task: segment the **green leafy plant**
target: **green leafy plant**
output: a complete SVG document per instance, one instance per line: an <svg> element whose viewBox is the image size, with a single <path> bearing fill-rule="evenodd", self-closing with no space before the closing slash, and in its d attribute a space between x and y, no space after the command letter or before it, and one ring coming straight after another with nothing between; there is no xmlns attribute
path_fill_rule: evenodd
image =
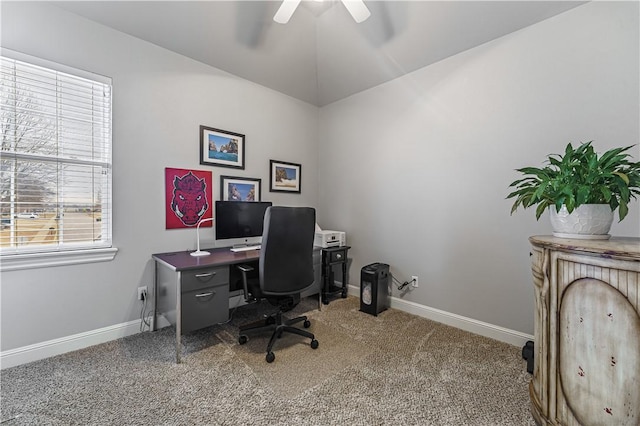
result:
<svg viewBox="0 0 640 426"><path fill-rule="evenodd" d="M626 152L635 145L612 149L599 156L595 151L590 141L582 144L575 150L570 142L566 147L564 155L550 154L545 162L549 164L543 168L527 167L516 170L525 176L509 184L515 189L506 198L516 198L510 213L515 212L519 206L526 208L536 205L536 220L540 217L547 207L554 206L558 212L564 204L569 213L582 204L608 204L614 212L618 207L620 222L628 213L628 203L640 193L640 162L629 162L630 155Z"/></svg>

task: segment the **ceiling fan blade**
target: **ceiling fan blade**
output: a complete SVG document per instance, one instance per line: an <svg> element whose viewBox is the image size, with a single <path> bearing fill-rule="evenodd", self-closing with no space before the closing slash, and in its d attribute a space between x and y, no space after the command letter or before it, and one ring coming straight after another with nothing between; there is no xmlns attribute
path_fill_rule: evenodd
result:
<svg viewBox="0 0 640 426"><path fill-rule="evenodd" d="M342 0L342 2L353 18L357 22L355 23L360 23L366 20L371 14L370 12L362 0Z"/></svg>
<svg viewBox="0 0 640 426"><path fill-rule="evenodd" d="M274 16L274 21L281 24L287 24L293 14L297 8L301 0L283 0L280 7Z"/></svg>

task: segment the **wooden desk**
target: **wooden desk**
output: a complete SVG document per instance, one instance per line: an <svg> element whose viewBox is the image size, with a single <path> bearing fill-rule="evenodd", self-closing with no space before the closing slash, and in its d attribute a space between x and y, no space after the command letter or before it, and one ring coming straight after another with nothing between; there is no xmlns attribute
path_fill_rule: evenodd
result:
<svg viewBox="0 0 640 426"><path fill-rule="evenodd" d="M155 261L154 302L154 313L152 330L156 331L158 318L161 314L176 330L176 362L181 363L181 334L227 321L229 313L229 301L231 278L239 275L232 266L236 264L258 262L260 255L260 250L232 252L229 247L222 248L206 249L211 255L196 257L190 255L191 251L185 251L153 254L152 257ZM302 297L320 292L320 248L314 248L314 257L315 279L314 285L302 293Z"/></svg>

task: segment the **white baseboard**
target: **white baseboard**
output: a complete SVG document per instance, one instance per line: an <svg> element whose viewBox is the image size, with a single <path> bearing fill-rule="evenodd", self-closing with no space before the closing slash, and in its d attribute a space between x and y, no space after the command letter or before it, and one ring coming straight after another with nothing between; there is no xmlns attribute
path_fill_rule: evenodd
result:
<svg viewBox="0 0 640 426"><path fill-rule="evenodd" d="M394 297L392 297L390 305L393 308L431 320L451 326L476 334L520 347L524 346L527 341L533 341L534 337L530 335L498 326L441 310ZM349 294L360 298L360 288L349 284Z"/></svg>
<svg viewBox="0 0 640 426"><path fill-rule="evenodd" d="M140 329L141 320L135 320L69 336L1 352L0 355L0 369L3 369L43 359L114 340L131 335L139 333Z"/></svg>
<svg viewBox="0 0 640 426"><path fill-rule="evenodd" d="M0 370L62 354L139 333L141 320L135 320L65 337L1 352L0 357ZM396 309L480 335L510 344L521 347L529 340L533 340L533 336L437 309L393 297L391 297L391 307ZM163 317L159 315L157 326L158 330L171 324ZM360 287L349 285L349 294L359 298ZM230 309L238 305L238 301L230 301ZM153 319L149 316L148 323Z"/></svg>

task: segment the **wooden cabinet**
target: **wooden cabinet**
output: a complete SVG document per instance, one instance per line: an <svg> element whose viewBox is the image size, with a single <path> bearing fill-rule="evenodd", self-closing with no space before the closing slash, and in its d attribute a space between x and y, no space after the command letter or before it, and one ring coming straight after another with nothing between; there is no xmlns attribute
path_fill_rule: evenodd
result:
<svg viewBox="0 0 640 426"><path fill-rule="evenodd" d="M543 425L635 425L640 425L640 239L614 237L607 241L566 239L547 236L530 237L535 301L535 359L530 391L532 413L537 423Z"/></svg>
<svg viewBox="0 0 640 426"><path fill-rule="evenodd" d="M322 303L328 304L330 296L339 292L342 298L346 298L348 294L348 284L347 269L348 259L347 254L350 246L337 246L339 247L322 248L322 296L321 294ZM339 266L342 274L341 280L342 283L340 287L335 285L335 276L334 267Z"/></svg>

